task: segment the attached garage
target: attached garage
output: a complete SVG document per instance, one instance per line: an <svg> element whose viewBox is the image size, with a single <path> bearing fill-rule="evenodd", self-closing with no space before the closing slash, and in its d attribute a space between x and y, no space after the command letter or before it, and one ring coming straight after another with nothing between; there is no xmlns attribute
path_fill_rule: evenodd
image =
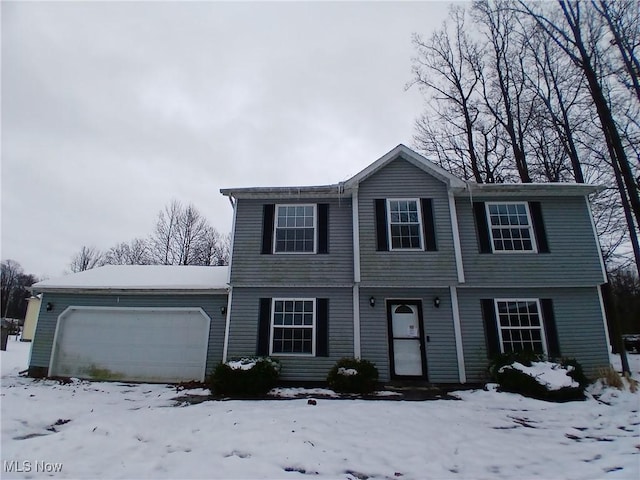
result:
<svg viewBox="0 0 640 480"><path fill-rule="evenodd" d="M168 383L203 381L221 359L226 321L227 291L227 267L170 266L107 266L38 283L33 286L33 291L43 294L41 311L33 342L29 370L31 376L57 376L101 380Z"/></svg>
<svg viewBox="0 0 640 480"><path fill-rule="evenodd" d="M64 376L84 378L153 382L204 381L207 355L210 319L201 308L137 308L81 307L71 306L59 316L49 372L53 376Z"/></svg>

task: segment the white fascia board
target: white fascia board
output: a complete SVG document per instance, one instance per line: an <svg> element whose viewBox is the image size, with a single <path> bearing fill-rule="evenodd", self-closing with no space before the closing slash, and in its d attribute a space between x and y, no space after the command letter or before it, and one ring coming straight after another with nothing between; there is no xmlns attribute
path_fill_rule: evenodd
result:
<svg viewBox="0 0 640 480"><path fill-rule="evenodd" d="M562 284L558 285L550 284L531 284L517 285L511 284L507 285L501 284L472 284L466 283L457 286L461 289L538 289L555 289L559 288L563 289L568 288L587 288L596 287L600 284L595 283L575 284Z"/></svg>
<svg viewBox="0 0 640 480"><path fill-rule="evenodd" d="M274 187L248 187L220 189L220 193L226 196L233 197L236 199L240 198L253 199L279 199L302 198L336 198L342 196L344 192L343 184L338 184L313 186L296 186Z"/></svg>
<svg viewBox="0 0 640 480"><path fill-rule="evenodd" d="M282 288L350 288L354 285L352 282L348 283L262 283L240 282L236 282L232 287L245 288L269 288L273 287Z"/></svg>
<svg viewBox="0 0 640 480"><path fill-rule="evenodd" d="M75 288L71 287L59 288L52 287L50 288L39 288L35 291L46 293L83 294L110 295L139 295L143 294L148 295L226 295L229 287L212 289L207 289L195 288L191 289L187 288L177 289L160 289L156 288L152 289L126 288L115 289L105 288Z"/></svg>
<svg viewBox="0 0 640 480"><path fill-rule="evenodd" d="M457 196L501 197L499 198L510 197L516 198L525 197L529 198L534 197L571 196L582 196L599 192L605 188L600 185L581 184L571 183L511 183L489 184L480 184L468 181L464 189L454 189L454 194Z"/></svg>

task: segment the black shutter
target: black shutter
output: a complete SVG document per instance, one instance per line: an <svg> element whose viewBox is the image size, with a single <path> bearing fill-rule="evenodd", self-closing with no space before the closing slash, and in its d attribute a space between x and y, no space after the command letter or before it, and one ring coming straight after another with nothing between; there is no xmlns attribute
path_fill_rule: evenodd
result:
<svg viewBox="0 0 640 480"><path fill-rule="evenodd" d="M324 298L318 298L316 301L316 356L321 357L328 357L328 304L329 300Z"/></svg>
<svg viewBox="0 0 640 480"><path fill-rule="evenodd" d="M329 204L317 204L318 224L318 244L317 253L321 254L325 254L329 253L329 243L328 226Z"/></svg>
<svg viewBox="0 0 640 480"><path fill-rule="evenodd" d="M428 198L423 198L421 201L421 206L423 221L424 244L427 251L437 251L437 250L434 215L433 210L432 199Z"/></svg>
<svg viewBox="0 0 640 480"><path fill-rule="evenodd" d="M375 202L376 226L377 246L377 251L388 251L389 249L387 231L387 224L386 199L376 199Z"/></svg>
<svg viewBox="0 0 640 480"><path fill-rule="evenodd" d="M540 202L529 202L529 208L531 215L533 228L539 253L548 253L550 252L548 244L542 215L542 211Z"/></svg>
<svg viewBox="0 0 640 480"><path fill-rule="evenodd" d="M489 232L488 228L486 210L484 202L473 202L473 207L477 230L480 253L492 253Z"/></svg>
<svg viewBox="0 0 640 480"><path fill-rule="evenodd" d="M482 314L484 325L486 341L487 353L488 358L492 358L500 354L501 350L499 342L498 327L496 316L494 300L492 299L482 299L481 302Z"/></svg>
<svg viewBox="0 0 640 480"><path fill-rule="evenodd" d="M269 356L270 326L271 328L271 298L260 298L260 307L258 323L257 355L264 356Z"/></svg>
<svg viewBox="0 0 640 480"><path fill-rule="evenodd" d="M547 352L549 357L554 358L559 358L561 355L553 307L553 303L551 299L541 299L540 301L542 312L542 319L544 326L547 343Z"/></svg>
<svg viewBox="0 0 640 480"><path fill-rule="evenodd" d="M275 204L264 204L263 207L263 224L262 241L262 245L261 254L269 254L273 253L273 234L274 224Z"/></svg>

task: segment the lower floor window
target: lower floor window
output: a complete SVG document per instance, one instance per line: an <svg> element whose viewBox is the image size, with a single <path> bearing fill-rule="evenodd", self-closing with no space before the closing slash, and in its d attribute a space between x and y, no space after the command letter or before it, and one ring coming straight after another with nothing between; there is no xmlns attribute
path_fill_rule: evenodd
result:
<svg viewBox="0 0 640 480"><path fill-rule="evenodd" d="M507 300L495 300L498 320L499 332L502 353L507 353L527 351L546 354L546 343L541 319L539 299L509 299Z"/></svg>
<svg viewBox="0 0 640 480"><path fill-rule="evenodd" d="M271 354L306 354L311 355L315 354L314 350L315 320L315 299L273 299L272 317Z"/></svg>

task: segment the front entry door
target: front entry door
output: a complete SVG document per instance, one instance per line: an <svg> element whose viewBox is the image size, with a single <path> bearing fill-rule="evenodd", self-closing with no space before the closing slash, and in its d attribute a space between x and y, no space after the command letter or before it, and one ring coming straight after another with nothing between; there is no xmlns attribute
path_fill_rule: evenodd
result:
<svg viewBox="0 0 640 480"><path fill-rule="evenodd" d="M392 370L393 377L404 377L425 378L424 338L421 326L421 311L419 302L410 302L402 303L398 301L388 303L390 347Z"/></svg>

